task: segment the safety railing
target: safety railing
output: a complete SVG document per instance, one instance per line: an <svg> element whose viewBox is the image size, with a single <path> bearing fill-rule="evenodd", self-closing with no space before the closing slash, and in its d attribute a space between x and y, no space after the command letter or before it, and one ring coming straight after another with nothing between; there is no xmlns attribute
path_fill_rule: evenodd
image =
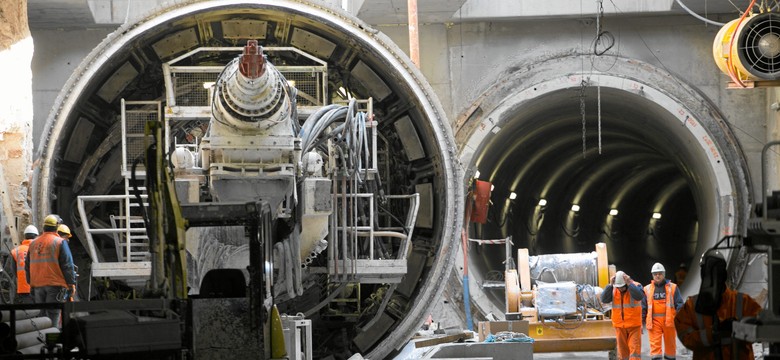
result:
<svg viewBox="0 0 780 360"><path fill-rule="evenodd" d="M408 209L405 221L402 227L386 227L376 226L374 220L375 199L373 193L361 193L357 194L334 194L337 212L341 214L334 217L334 230L330 234L330 257L328 269L334 280L341 281L357 281L363 283L399 283L407 272L407 255L409 251L414 228L419 207L419 194L385 196L387 200L409 200ZM383 239L393 248L390 259L376 256L377 242ZM358 205L355 199L363 199L369 202L369 213L364 217L368 219L364 224L360 222L357 210ZM400 240L396 248L390 239Z"/></svg>
<svg viewBox="0 0 780 360"><path fill-rule="evenodd" d="M87 250L92 262L91 272L93 277L134 278L151 276L151 264L148 260L148 240L145 227L138 227L138 219L125 212L129 203L134 201L130 195L87 195L78 197L78 210L87 243ZM87 204L94 203L90 208L101 206L115 208L119 211L119 215L112 215L107 219L91 219L88 215ZM117 261L106 261L106 254L99 252L95 242L102 241L113 241L116 251ZM111 228L95 225L99 222L105 224L112 224ZM142 199L146 200L146 195L142 195Z"/></svg>

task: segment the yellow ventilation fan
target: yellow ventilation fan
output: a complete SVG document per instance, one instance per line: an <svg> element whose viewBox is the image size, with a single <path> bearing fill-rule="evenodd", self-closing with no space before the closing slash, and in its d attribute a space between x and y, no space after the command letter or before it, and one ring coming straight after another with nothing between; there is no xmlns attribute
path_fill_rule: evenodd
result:
<svg viewBox="0 0 780 360"><path fill-rule="evenodd" d="M743 86L741 81L752 80L780 80L780 15L769 12L761 14L749 16L742 19L736 19L723 26L718 33L713 44L713 55L716 63L720 70L731 77L733 81Z"/></svg>

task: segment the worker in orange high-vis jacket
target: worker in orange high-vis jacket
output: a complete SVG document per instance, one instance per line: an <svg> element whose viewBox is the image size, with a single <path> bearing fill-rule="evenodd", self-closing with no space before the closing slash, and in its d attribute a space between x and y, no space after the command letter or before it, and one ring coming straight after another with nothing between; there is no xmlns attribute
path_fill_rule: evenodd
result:
<svg viewBox="0 0 780 360"><path fill-rule="evenodd" d="M693 297L689 297L675 318L675 325L679 339L685 346L693 351L693 360L706 359L754 359L751 343L732 338L733 322L738 321L745 317L757 317L762 307L749 296L728 288L726 284L727 278L726 261L718 251L710 250L703 255L700 263L702 281L699 294Z"/></svg>
<svg viewBox="0 0 780 360"><path fill-rule="evenodd" d="M75 285L75 275L73 259L67 241L57 235L57 229L62 220L58 215L52 214L44 218L43 228L44 232L31 243L27 255L25 265L26 274L35 303L47 303L64 302L71 297L69 292ZM59 324L60 309L45 309L45 314L52 320L52 324Z"/></svg>
<svg viewBox="0 0 780 360"><path fill-rule="evenodd" d="M601 299L602 303L612 303L612 310L611 319L616 332L618 359L624 360L627 359L641 359L641 345L642 311L641 305L644 295L641 284L633 280L626 274L622 271L618 271L611 279L609 285L607 285L602 294Z"/></svg>
<svg viewBox="0 0 780 360"><path fill-rule="evenodd" d="M16 247L10 252L13 259L10 263L11 273L16 274L16 295L14 302L18 303L29 304L34 303L30 291L30 287L26 278L25 265L25 260L29 245L39 234L38 229L33 225L28 225L24 231L24 239L20 245Z"/></svg>
<svg viewBox="0 0 780 360"><path fill-rule="evenodd" d="M645 297L642 302L642 315L643 323L649 332L650 350L651 360L676 360L676 333L674 325L674 319L677 311L683 306L684 302L677 285L665 278L665 267L659 263L655 263L651 269L653 280L644 287Z"/></svg>

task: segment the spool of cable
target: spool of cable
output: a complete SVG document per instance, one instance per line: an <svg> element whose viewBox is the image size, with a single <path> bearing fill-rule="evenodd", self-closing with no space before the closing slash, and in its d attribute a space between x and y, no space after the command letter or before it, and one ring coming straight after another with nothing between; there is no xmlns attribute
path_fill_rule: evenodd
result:
<svg viewBox="0 0 780 360"><path fill-rule="evenodd" d="M598 285L598 280L597 255L595 251L590 253L554 254L533 256L529 257L530 277L535 280L549 283L553 282L572 281L578 284L585 284Z"/></svg>

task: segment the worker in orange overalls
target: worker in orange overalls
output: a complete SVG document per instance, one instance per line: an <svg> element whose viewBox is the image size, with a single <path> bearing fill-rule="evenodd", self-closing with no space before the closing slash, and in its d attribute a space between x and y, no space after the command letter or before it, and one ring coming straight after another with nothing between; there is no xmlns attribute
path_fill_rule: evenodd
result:
<svg viewBox="0 0 780 360"><path fill-rule="evenodd" d="M31 243L28 250L25 262L26 275L35 303L43 303L66 302L70 297L69 292L75 284L76 279L73 260L67 241L59 236L56 231L62 220L58 215L52 214L44 218L43 230L44 232ZM43 312L52 320L52 324L59 324L60 309L47 309Z"/></svg>
<svg viewBox="0 0 780 360"><path fill-rule="evenodd" d="M689 297L675 318L675 325L679 339L685 346L693 351L693 360L704 359L754 359L751 343L732 338L733 321L738 321L745 317L756 317L761 310L761 306L749 296L728 288L726 284L727 277L726 262L723 256L715 250L709 250L702 256L701 265L702 284L698 295ZM732 349L738 353L732 355Z"/></svg>
<svg viewBox="0 0 780 360"><path fill-rule="evenodd" d="M641 284L633 280L626 274L622 271L618 271L611 279L609 285L607 285L602 294L601 299L602 303L612 303L612 311L611 318L616 332L618 359L641 359L641 344L642 312L641 303L644 297L644 293Z"/></svg>
<svg viewBox="0 0 780 360"><path fill-rule="evenodd" d="M651 360L671 360L676 359L676 333L674 325L674 319L677 312L684 303L677 285L665 278L665 267L659 263L655 263L650 270L654 280L644 287L645 298L642 302L643 323L649 332L650 350Z"/></svg>
<svg viewBox="0 0 780 360"><path fill-rule="evenodd" d="M11 269L11 273L16 275L16 295L15 302L17 303L30 304L34 302L30 293L30 286L26 279L25 264L25 258L30 244L39 234L38 229L33 225L28 225L24 231L24 239L20 245L16 247L10 252L13 259L10 263Z"/></svg>

